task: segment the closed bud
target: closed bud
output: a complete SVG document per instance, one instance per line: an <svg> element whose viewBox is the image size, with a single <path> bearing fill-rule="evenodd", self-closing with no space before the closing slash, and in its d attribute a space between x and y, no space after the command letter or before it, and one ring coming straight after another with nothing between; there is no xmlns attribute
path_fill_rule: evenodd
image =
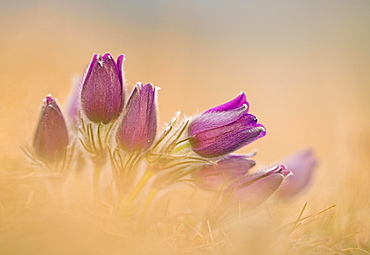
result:
<svg viewBox="0 0 370 255"><path fill-rule="evenodd" d="M123 149L130 152L142 150L147 150L152 144L156 136L157 126L156 92L156 88L151 84L142 85L141 83L138 83L131 94L124 111L123 117L116 134L116 140L118 145Z"/></svg>
<svg viewBox="0 0 370 255"><path fill-rule="evenodd" d="M81 101L80 102L81 88L81 77L79 76L75 76L73 80L73 87L70 92L67 105L65 113L66 113L66 117L67 121L73 128L77 128L78 124L80 120L80 113L81 105L80 107Z"/></svg>
<svg viewBox="0 0 370 255"><path fill-rule="evenodd" d="M248 208L253 208L257 206L263 202L275 192L279 187L286 176L290 174L284 165L278 165L270 169L258 171L254 173L248 174L234 182L234 183L230 185L229 190L233 195L236 201L239 201Z"/></svg>
<svg viewBox="0 0 370 255"><path fill-rule="evenodd" d="M288 199L293 197L305 190L311 182L312 178L317 162L315 155L311 149L307 149L299 152L282 161L282 162L292 174L286 178L277 192L280 198L284 199Z"/></svg>
<svg viewBox="0 0 370 255"><path fill-rule="evenodd" d="M34 138L33 145L36 156L37 156L47 161L53 161L63 155L67 147L69 142L68 133L65 121L62 114L60 109L55 98L54 100L51 96L47 96L44 101L41 111L40 119L38 125Z"/></svg>
<svg viewBox="0 0 370 255"><path fill-rule="evenodd" d="M198 186L205 189L210 190L215 190L221 187L224 183L234 181L234 180L243 176L257 163L245 156L239 155L231 155L227 157L220 160L214 164L207 165L201 168L193 173L193 178Z"/></svg>
<svg viewBox="0 0 370 255"><path fill-rule="evenodd" d="M108 52L107 53L101 57L99 54L95 54L89 66L82 84L81 99L81 106L89 120L93 122L106 124L118 118L123 108L124 99L123 86L123 80L122 67L124 56L120 55L117 59L117 64Z"/></svg>

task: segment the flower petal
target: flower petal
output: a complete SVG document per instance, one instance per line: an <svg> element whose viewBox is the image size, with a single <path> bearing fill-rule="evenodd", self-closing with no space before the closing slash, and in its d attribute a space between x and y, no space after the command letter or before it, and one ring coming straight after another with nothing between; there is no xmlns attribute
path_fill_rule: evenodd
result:
<svg viewBox="0 0 370 255"><path fill-rule="evenodd" d="M222 184L228 181L231 181L244 175L256 164L256 162L243 155L231 155L227 157L220 160L215 164L207 165L198 170L193 173L193 177L198 185L202 188L209 190L214 190L220 188Z"/></svg>
<svg viewBox="0 0 370 255"><path fill-rule="evenodd" d="M156 89L153 85L149 83L144 86L140 83L135 86L135 87L126 106L122 120L116 134L116 142L125 150L130 151L145 150L149 148L154 141L156 135L157 125L157 118L155 97Z"/></svg>
<svg viewBox="0 0 370 255"><path fill-rule="evenodd" d="M311 182L314 171L317 164L317 160L314 154L312 149L307 149L299 152L282 161L286 165L288 170L292 172L292 175L288 176L280 188L278 192L279 197L283 199L287 199L291 198L305 190Z"/></svg>
<svg viewBox="0 0 370 255"><path fill-rule="evenodd" d="M118 59L117 65L110 54L106 53L103 57L97 54L94 55L84 79L81 94L81 106L88 118L93 122L106 124L118 118L122 110L124 98L123 97L123 87L122 68L123 54Z"/></svg>
<svg viewBox="0 0 370 255"><path fill-rule="evenodd" d="M247 109L249 108L249 104L246 99L246 96L242 91L241 94L234 99L226 103L219 106L217 106L206 111L205 113L215 112L228 111L239 108L244 105L248 106L246 107Z"/></svg>
<svg viewBox="0 0 370 255"><path fill-rule="evenodd" d="M42 107L39 123L34 137L33 145L36 155L41 158L48 161L54 161L55 159L63 154L69 142L68 133L65 121L62 114L60 109L55 99L50 96L48 96L44 99L44 103Z"/></svg>
<svg viewBox="0 0 370 255"><path fill-rule="evenodd" d="M284 179L289 173L284 165L277 165L271 169L259 171L251 174L247 174L245 177L238 180L230 186L229 190L231 191L236 200L241 202L249 209L253 208L257 206L263 202L275 192L279 187Z"/></svg>

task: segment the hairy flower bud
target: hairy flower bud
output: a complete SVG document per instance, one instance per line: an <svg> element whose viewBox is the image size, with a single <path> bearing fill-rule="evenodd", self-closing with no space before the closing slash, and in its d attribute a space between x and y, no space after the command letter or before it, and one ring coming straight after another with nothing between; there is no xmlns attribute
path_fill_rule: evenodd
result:
<svg viewBox="0 0 370 255"><path fill-rule="evenodd" d="M256 162L252 160L245 156L239 155L231 155L227 157L220 160L215 164L205 166L198 170L193 173L193 178L199 186L205 189L210 190L214 190L221 187L225 182L229 182L241 177L247 173L256 163Z"/></svg>
<svg viewBox="0 0 370 255"><path fill-rule="evenodd" d="M66 111L65 110L67 122L74 128L77 128L80 118L79 114L81 107L80 105L81 103L80 97L81 93L81 78L80 76L77 76L73 77L73 87L70 92L67 102L67 107L65 107Z"/></svg>
<svg viewBox="0 0 370 255"><path fill-rule="evenodd" d="M244 94L243 93L233 100L222 105L210 109L193 120L189 125L188 131L189 141L194 151L201 156L206 157L218 157L232 152L266 135L266 131L263 125L257 123L257 118L253 115L248 113L248 102L247 102Z"/></svg>
<svg viewBox="0 0 370 255"><path fill-rule="evenodd" d="M120 55L117 59L117 64L108 52L107 53L101 57L98 53L94 55L88 69L82 84L81 99L81 106L88 118L93 122L106 124L118 118L123 108L124 99L123 86L123 80L122 67L124 56Z"/></svg>
<svg viewBox="0 0 370 255"><path fill-rule="evenodd" d="M261 170L254 173L248 174L238 180L230 185L229 189L234 195L235 199L246 205L246 207L251 208L255 207L262 203L269 197L278 189L285 177L290 174L284 165L279 165L267 170Z"/></svg>
<svg viewBox="0 0 370 255"><path fill-rule="evenodd" d="M156 88L150 83L143 86L140 82L135 87L129 99L124 111L123 117L116 134L116 140L118 145L123 149L131 152L141 150L147 150L152 144L155 138L157 129L157 117L155 97L156 92Z"/></svg>
<svg viewBox="0 0 370 255"><path fill-rule="evenodd" d="M42 107L41 112L39 123L35 134L33 144L34 150L36 155L41 158L48 161L53 161L64 153L67 146L69 142L68 133L65 121L62 114L60 109L55 99L50 96L48 96L44 99L44 103Z"/></svg>
<svg viewBox="0 0 370 255"><path fill-rule="evenodd" d="M304 190L308 187L311 181L317 162L315 155L311 149L307 149L299 152L282 161L283 163L292 174L286 178L277 192L280 198L284 199L288 199L293 197Z"/></svg>

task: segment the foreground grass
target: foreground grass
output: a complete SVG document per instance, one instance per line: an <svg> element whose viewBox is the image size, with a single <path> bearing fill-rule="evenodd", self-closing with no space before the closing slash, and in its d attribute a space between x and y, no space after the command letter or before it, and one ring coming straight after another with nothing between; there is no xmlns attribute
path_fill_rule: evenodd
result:
<svg viewBox="0 0 370 255"><path fill-rule="evenodd" d="M283 202L272 199L252 211L247 212L239 211L225 221L213 221L212 210L199 222L199 214L211 200L206 194L196 192L188 185L175 187L149 214L146 219L134 220L115 213L110 200L91 201L90 187L87 183L79 182L66 188L55 176L38 173L22 159L11 162L6 162L1 172L0 183L0 254L370 254L370 224L368 191L369 173L359 170L357 174L340 175L332 179L332 186L323 186L325 179L317 181L312 191L293 201Z"/></svg>

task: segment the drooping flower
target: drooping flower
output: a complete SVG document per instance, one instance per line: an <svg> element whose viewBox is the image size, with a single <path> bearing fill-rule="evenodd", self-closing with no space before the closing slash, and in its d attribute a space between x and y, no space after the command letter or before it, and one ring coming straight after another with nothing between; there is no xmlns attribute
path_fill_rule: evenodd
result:
<svg viewBox="0 0 370 255"><path fill-rule="evenodd" d="M36 132L34 138L33 144L34 150L36 155L41 158L48 161L53 161L62 155L65 151L67 147L69 142L68 133L65 121L62 114L60 109L55 98L54 100L51 96L47 96L44 101L41 111L40 118Z"/></svg>
<svg viewBox="0 0 370 255"><path fill-rule="evenodd" d="M123 108L124 101L123 84L123 74L122 67L124 56L120 55L117 59L117 64L108 52L107 53L102 56L98 54L94 55L88 69L82 84L81 99L81 106L88 118L93 122L106 124L118 118Z"/></svg>
<svg viewBox="0 0 370 255"><path fill-rule="evenodd" d="M188 131L189 141L194 151L201 156L206 157L218 157L232 152L266 135L266 131L263 125L257 123L257 118L253 115L248 113L248 103L244 94L244 92L233 100L222 105L210 109L193 120L189 125Z"/></svg>
<svg viewBox="0 0 370 255"><path fill-rule="evenodd" d="M157 129L157 114L155 98L156 98L156 87L149 83L145 85L138 83L135 87L125 108L122 120L116 134L116 140L118 145L123 149L130 152L142 150L147 150L152 144L155 138Z"/></svg>
<svg viewBox="0 0 370 255"><path fill-rule="evenodd" d="M208 190L214 190L221 187L225 182L229 182L241 177L247 173L256 163L256 162L243 155L231 155L220 160L215 164L207 165L201 168L193 173L193 178L198 186Z"/></svg>
<svg viewBox="0 0 370 255"><path fill-rule="evenodd" d="M303 191L308 187L311 182L314 171L317 164L317 161L312 149L306 149L299 152L282 161L282 162L292 174L286 178L279 189L277 193L281 199L288 199L293 197Z"/></svg>
<svg viewBox="0 0 370 255"><path fill-rule="evenodd" d="M253 208L257 206L263 202L275 192L279 187L283 181L286 176L290 174L289 170L283 165L278 165L274 167L266 170L261 170L254 173L248 174L241 178L240 178L230 185L229 190L232 194L235 200L239 201L243 204L248 208Z"/></svg>

